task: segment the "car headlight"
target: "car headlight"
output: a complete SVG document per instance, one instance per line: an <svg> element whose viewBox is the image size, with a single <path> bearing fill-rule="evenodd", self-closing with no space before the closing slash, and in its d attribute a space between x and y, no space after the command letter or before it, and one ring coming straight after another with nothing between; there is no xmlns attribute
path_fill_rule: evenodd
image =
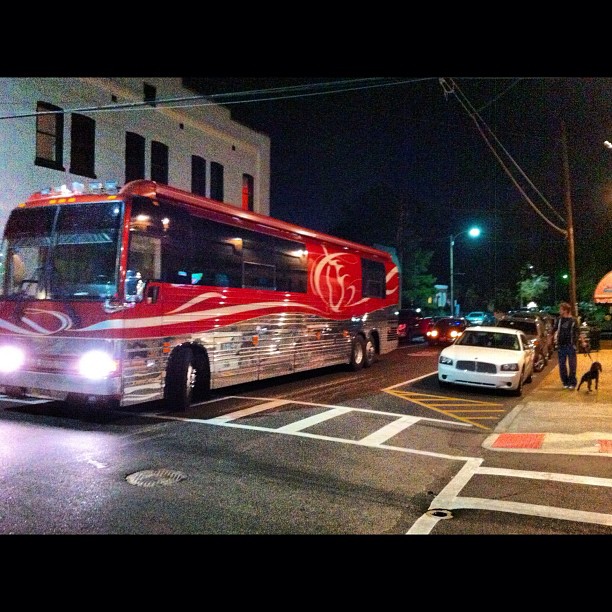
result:
<svg viewBox="0 0 612 612"><path fill-rule="evenodd" d="M505 364L501 365L501 371L518 371L520 366L516 363L508 363L510 364Z"/></svg>
<svg viewBox="0 0 612 612"><path fill-rule="evenodd" d="M442 355L440 355L439 359L439 363L442 364L447 365L451 365L453 364L453 360L449 357Z"/></svg>
<svg viewBox="0 0 612 612"><path fill-rule="evenodd" d="M25 361L25 354L23 350L14 346L5 345L5 346L0 347L0 371L7 373L15 371L21 368Z"/></svg>
<svg viewBox="0 0 612 612"><path fill-rule="evenodd" d="M85 353L80 359L78 365L79 373L83 376L90 379L100 379L105 378L117 369L117 363L107 352L96 350Z"/></svg>

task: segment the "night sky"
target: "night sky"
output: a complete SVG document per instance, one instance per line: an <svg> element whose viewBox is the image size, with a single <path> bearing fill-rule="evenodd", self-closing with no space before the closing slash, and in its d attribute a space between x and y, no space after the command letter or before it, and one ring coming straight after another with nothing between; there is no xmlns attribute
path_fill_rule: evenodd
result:
<svg viewBox="0 0 612 612"><path fill-rule="evenodd" d="M574 223L578 282L581 274L603 276L612 266L607 240L612 228L612 150L603 147L604 140L612 140L612 78L542 77L451 77L458 88L446 96L438 77L384 78L382 87L371 87L376 81L358 82L365 77L340 77L329 78L217 78L201 80L202 92L212 94L260 91L256 94L231 97L245 102L229 104L233 118L268 135L271 140L271 216L329 233L345 203L383 182L411 201L408 220L422 240L422 248L435 252L430 270L441 284L449 283L449 237L477 224L484 232L476 241L463 234L455 243L456 285L517 284L523 264L532 263L536 272L555 278L568 269L567 241L533 210L502 168L460 101L477 112L504 150L513 157L516 168L506 156L503 160L543 214L557 226L565 227L566 210L561 120L566 126L572 207ZM520 175L520 170L549 203L545 203ZM333 81L341 88L351 87L351 91L329 93ZM312 86L307 92L290 89L305 84Z"/></svg>

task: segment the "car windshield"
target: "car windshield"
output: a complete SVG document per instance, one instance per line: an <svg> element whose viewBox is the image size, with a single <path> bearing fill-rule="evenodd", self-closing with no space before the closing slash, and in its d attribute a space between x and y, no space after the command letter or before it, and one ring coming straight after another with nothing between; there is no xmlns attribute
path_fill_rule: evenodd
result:
<svg viewBox="0 0 612 612"><path fill-rule="evenodd" d="M469 331L467 331L455 341L457 345L472 346L487 348L491 348L513 350L520 350L518 337L514 334L499 332Z"/></svg>
<svg viewBox="0 0 612 612"><path fill-rule="evenodd" d="M17 209L12 212L7 222L0 255L0 294L3 298L18 299L106 299L117 292L117 261L119 234L122 206L120 201Z"/></svg>

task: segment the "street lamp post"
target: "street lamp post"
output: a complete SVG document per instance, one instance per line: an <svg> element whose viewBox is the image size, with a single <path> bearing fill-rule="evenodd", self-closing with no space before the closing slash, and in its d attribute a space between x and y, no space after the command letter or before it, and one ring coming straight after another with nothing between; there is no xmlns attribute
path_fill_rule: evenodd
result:
<svg viewBox="0 0 612 612"><path fill-rule="evenodd" d="M478 237L482 231L478 228L474 227L450 236L450 312L451 316L455 316L454 293L454 249L455 239L467 232L472 237Z"/></svg>

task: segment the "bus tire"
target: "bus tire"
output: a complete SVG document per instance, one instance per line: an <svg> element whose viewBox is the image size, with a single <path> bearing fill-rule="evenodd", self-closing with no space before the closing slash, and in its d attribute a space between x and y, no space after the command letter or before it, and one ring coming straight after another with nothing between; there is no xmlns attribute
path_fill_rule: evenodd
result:
<svg viewBox="0 0 612 612"><path fill-rule="evenodd" d="M364 357L364 367L367 368L373 365L375 361L376 357L376 350L374 342L371 336L368 336L365 342Z"/></svg>
<svg viewBox="0 0 612 612"><path fill-rule="evenodd" d="M197 373L193 352L189 347L178 347L170 356L167 369L164 393L164 401L166 408L172 411L184 411L189 408L194 398L194 391L196 383Z"/></svg>
<svg viewBox="0 0 612 612"><path fill-rule="evenodd" d="M209 361L207 353L203 351L197 351L194 355L194 362L196 370L196 376L193 394L193 400L197 402L209 399L210 393L210 378L211 378Z"/></svg>
<svg viewBox="0 0 612 612"><path fill-rule="evenodd" d="M364 366L366 351L366 342L362 336L357 336L352 340L351 350L350 367L353 371L357 371L363 368Z"/></svg>

